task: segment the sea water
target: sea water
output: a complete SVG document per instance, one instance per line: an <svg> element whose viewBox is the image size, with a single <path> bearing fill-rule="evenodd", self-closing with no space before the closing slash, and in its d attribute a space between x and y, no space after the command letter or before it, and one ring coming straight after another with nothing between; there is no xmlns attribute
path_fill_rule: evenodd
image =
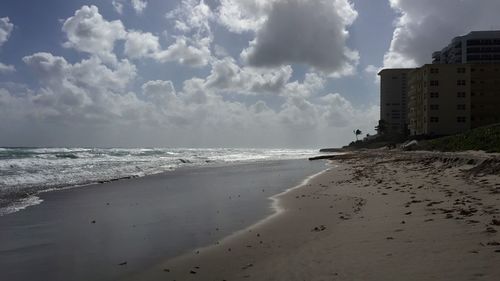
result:
<svg viewBox="0 0 500 281"><path fill-rule="evenodd" d="M0 216L18 211L32 205L43 202L36 194L56 189L74 187L126 178L139 177L170 171L182 167L197 167L221 164L240 163L247 163L263 161L307 158L318 151L310 149L241 149L217 148L212 149L166 148L6 148L0 148Z"/></svg>

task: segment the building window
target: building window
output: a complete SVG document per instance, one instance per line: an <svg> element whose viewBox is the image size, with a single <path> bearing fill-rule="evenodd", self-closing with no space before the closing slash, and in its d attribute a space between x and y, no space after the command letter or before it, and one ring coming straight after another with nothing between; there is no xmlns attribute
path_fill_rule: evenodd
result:
<svg viewBox="0 0 500 281"><path fill-rule="evenodd" d="M466 110L466 105L464 104L458 104L457 106L457 110Z"/></svg>
<svg viewBox="0 0 500 281"><path fill-rule="evenodd" d="M431 80L430 82L430 86L439 86L439 81L437 80Z"/></svg>
<svg viewBox="0 0 500 281"><path fill-rule="evenodd" d="M439 93L437 92L431 92L430 95L431 98L439 98Z"/></svg>
<svg viewBox="0 0 500 281"><path fill-rule="evenodd" d="M457 73L466 73L466 68L457 68Z"/></svg>
<svg viewBox="0 0 500 281"><path fill-rule="evenodd" d="M437 68L431 68L430 71L431 74L435 74L439 73L439 69Z"/></svg>
<svg viewBox="0 0 500 281"><path fill-rule="evenodd" d="M460 116L461 117L457 117L457 123L466 123L466 117Z"/></svg>
<svg viewBox="0 0 500 281"><path fill-rule="evenodd" d="M431 104L430 106L430 110L439 110L439 105L435 104Z"/></svg>
<svg viewBox="0 0 500 281"><path fill-rule="evenodd" d="M464 80L457 80L457 85L461 86L465 86L466 85L466 81Z"/></svg>
<svg viewBox="0 0 500 281"><path fill-rule="evenodd" d="M466 96L466 92L457 92L457 98L465 98Z"/></svg>
<svg viewBox="0 0 500 281"><path fill-rule="evenodd" d="M430 117L430 123L438 123L439 121L439 117Z"/></svg>

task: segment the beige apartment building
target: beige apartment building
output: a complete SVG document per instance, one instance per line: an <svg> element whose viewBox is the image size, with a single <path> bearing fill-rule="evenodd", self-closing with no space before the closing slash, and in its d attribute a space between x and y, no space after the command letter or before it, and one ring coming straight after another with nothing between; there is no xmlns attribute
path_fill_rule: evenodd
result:
<svg viewBox="0 0 500 281"><path fill-rule="evenodd" d="M381 79L380 88L380 119L385 121L387 128L387 133L392 134L404 134L406 130L407 118L407 104L408 82L408 75L412 69L399 68L401 69L384 69L378 73Z"/></svg>
<svg viewBox="0 0 500 281"><path fill-rule="evenodd" d="M408 88L408 126L410 135L446 135L460 133L481 126L493 123L500 122L500 64L427 64L413 70L409 73Z"/></svg>

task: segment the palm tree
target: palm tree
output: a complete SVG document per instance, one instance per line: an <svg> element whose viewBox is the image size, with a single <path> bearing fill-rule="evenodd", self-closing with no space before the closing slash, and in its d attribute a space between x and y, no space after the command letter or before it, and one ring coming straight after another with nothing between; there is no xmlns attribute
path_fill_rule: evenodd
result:
<svg viewBox="0 0 500 281"><path fill-rule="evenodd" d="M361 135L362 133L362 131L358 129L354 130L353 129L353 133L354 133L356 137L356 141L358 141L358 135Z"/></svg>
<svg viewBox="0 0 500 281"><path fill-rule="evenodd" d="M385 134L387 131L387 124L385 120L379 120L378 124L375 128L375 129L379 135Z"/></svg>

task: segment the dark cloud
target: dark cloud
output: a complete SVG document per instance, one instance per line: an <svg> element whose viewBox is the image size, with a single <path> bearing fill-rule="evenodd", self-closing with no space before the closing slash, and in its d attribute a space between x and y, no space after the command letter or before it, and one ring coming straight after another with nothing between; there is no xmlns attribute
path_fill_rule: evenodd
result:
<svg viewBox="0 0 500 281"><path fill-rule="evenodd" d="M347 48L346 41L348 34L345 28L353 22L357 14L348 1L336 1L330 0L316 1L294 0L281 0L275 2L269 14L266 22L258 32L255 40L242 54L249 64L256 66L274 66L293 63L299 63L311 66L316 69L326 73L339 75L351 73L358 60L358 54Z"/></svg>

